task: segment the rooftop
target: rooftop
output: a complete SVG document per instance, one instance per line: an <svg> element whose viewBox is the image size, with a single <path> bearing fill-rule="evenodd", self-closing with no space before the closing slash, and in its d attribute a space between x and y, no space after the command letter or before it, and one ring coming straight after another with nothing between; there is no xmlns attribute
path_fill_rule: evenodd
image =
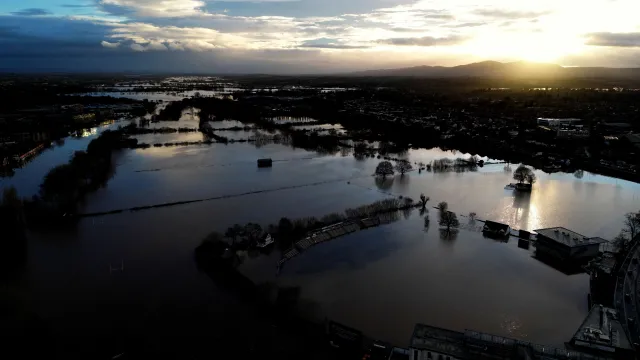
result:
<svg viewBox="0 0 640 360"><path fill-rule="evenodd" d="M410 348L429 350L440 353L451 355L458 358L465 358L464 338L464 334L459 332L444 329L421 324L416 324L414 330L411 340Z"/></svg>
<svg viewBox="0 0 640 360"><path fill-rule="evenodd" d="M618 349L633 350L631 344L623 329L622 325L619 321L617 311L613 309L604 307L601 305L594 305L576 333L573 337L571 341L574 346L586 347L603 351L611 352Z"/></svg>
<svg viewBox="0 0 640 360"><path fill-rule="evenodd" d="M634 143L640 143L640 134L626 134L628 135L624 135L624 136L629 142Z"/></svg>
<svg viewBox="0 0 640 360"><path fill-rule="evenodd" d="M572 247L582 246L595 244L599 244L603 241L598 238L589 238L583 235L567 229L562 227L553 227L555 228L550 228L534 230L537 234L562 244Z"/></svg>

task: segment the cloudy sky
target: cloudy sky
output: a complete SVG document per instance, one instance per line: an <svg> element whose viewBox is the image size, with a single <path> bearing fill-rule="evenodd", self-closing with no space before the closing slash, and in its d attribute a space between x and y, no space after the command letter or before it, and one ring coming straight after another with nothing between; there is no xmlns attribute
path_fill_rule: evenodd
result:
<svg viewBox="0 0 640 360"><path fill-rule="evenodd" d="M421 65L457 65L482 60L551 62L569 66L640 67L640 0L215 0L0 0L0 71L96 71L254 73L294 73L333 72Z"/></svg>

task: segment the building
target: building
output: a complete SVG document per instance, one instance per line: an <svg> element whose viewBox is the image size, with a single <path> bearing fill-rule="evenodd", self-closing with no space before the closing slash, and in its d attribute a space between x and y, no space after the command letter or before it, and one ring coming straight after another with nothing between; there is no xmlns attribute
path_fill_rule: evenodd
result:
<svg viewBox="0 0 640 360"><path fill-rule="evenodd" d="M516 359L529 360L538 359L551 360L555 359L570 360L597 360L627 358L618 356L623 353L625 357L627 352L605 353L600 353L598 349L576 345L569 347L569 343L565 344L566 348L559 348L532 343L525 341L469 330L462 332L453 331L421 324L416 324L409 348L409 360L481 360ZM622 346L628 344L628 340L620 340Z"/></svg>
<svg viewBox="0 0 640 360"><path fill-rule="evenodd" d="M621 137L622 140L626 142L636 147L636 148L640 148L640 134L626 134Z"/></svg>
<svg viewBox="0 0 640 360"><path fill-rule="evenodd" d="M590 135L590 131L580 126L581 127L575 126L577 127L567 128L559 128L557 131L557 137L560 138L588 138Z"/></svg>
<svg viewBox="0 0 640 360"><path fill-rule="evenodd" d="M575 125L583 121L581 119L571 118L566 118L562 119L558 118L538 118L537 120L537 124L539 125L551 127L555 127Z"/></svg>
<svg viewBox="0 0 640 360"><path fill-rule="evenodd" d="M546 255L561 261L568 260L575 262L585 262L599 255L601 241L597 238L589 238L577 233L562 227L554 227L556 228L539 229L534 231L537 233L536 248L536 256Z"/></svg>
<svg viewBox="0 0 640 360"><path fill-rule="evenodd" d="M483 229L483 234L489 237L503 239L508 239L511 230L509 225L492 221L486 220Z"/></svg>
<svg viewBox="0 0 640 360"><path fill-rule="evenodd" d="M633 347L626 334L620 321L616 310L599 305L594 305L581 325L570 341L566 346L580 351L587 351L592 354L619 359L635 359Z"/></svg>
<svg viewBox="0 0 640 360"><path fill-rule="evenodd" d="M458 360L467 358L463 333L458 332L421 324L415 324L414 331L411 340L409 352L410 360L426 360L430 359L437 360Z"/></svg>

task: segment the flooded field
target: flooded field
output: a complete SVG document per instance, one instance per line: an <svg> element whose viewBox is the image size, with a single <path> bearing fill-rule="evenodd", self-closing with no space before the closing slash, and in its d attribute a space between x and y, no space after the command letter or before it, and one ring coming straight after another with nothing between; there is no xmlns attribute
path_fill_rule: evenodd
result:
<svg viewBox="0 0 640 360"><path fill-rule="evenodd" d="M411 173L382 180L371 177L378 159L357 160L351 156L319 156L312 152L273 144L259 148L247 143L239 144L124 150L115 155L119 167L106 187L87 197L83 211L95 212L184 200L211 199L200 203L83 219L75 232L53 235L31 234L30 239L30 271L25 284L37 297L58 299L61 305L70 294L92 290L109 284L108 264L124 261L127 267L126 288L139 289L134 298L141 303L163 304L190 296L185 305L209 300L212 290L207 279L196 271L192 251L209 231L222 231L233 223L257 222L263 225L277 222L280 217L319 216L394 195L418 197L421 192L431 197L431 205L443 200L458 214L477 213L479 218L505 221L517 228L533 229L561 225L589 236L613 237L621 227L623 213L636 209L640 193L640 185L599 176L547 175L538 172L540 180L530 197L520 198L503 188L512 176L499 165L488 166L475 173ZM286 264L280 278L275 276L276 253L246 262L241 269L258 281L276 281L284 285L301 285L303 298L313 305L313 312L326 315L379 337L404 343L416 321L459 330L465 327L544 343L559 344L566 341L587 311L588 276L566 275L535 260L528 251L517 248L516 242L498 243L483 238L480 233L461 229L455 240L441 240L435 220L427 232L423 231L423 219L415 212L406 220L348 236L317 246ZM406 156L413 162L452 153L435 149L411 151ZM257 169L255 158L273 157L273 169ZM429 210L435 219L437 210ZM74 275L81 268L81 276Z"/></svg>
<svg viewBox="0 0 640 360"><path fill-rule="evenodd" d="M486 332L558 346L571 337L581 323L587 311L588 276L584 274L572 276L559 275L558 271L531 258L531 251L517 248L517 240L504 243L484 238L480 232L461 230L453 238L443 237L437 226L437 211L431 209L431 226L425 231L423 218L415 211L409 219L355 233L312 248L286 264L279 278L281 285L298 286L302 289L301 298L314 303L313 316L326 316L359 329L366 329L371 336L403 344L410 338L416 322L462 331L466 329L481 329Z"/></svg>
<svg viewBox="0 0 640 360"><path fill-rule="evenodd" d="M255 222L264 226L285 217L321 216L392 196L407 196L417 199L422 192L431 198L430 206L447 200L450 209L462 216L474 211L480 219L503 221L515 228L531 230L560 225L585 235L611 239L621 230L624 213L639 210L640 184L587 173L549 175L537 170L538 180L532 193L524 196L505 189L516 165L492 164L470 172L414 172L382 178L372 177L379 158L355 159L349 151L329 156L276 144L217 144L121 150L114 153L115 173L106 186L86 197L80 211L90 213L180 201L203 200L197 203L83 219L72 231L45 234L30 232L27 270L20 282L20 291L42 319L66 319L55 330L64 334L81 334L81 329L104 328L102 332L131 327L131 332L144 332L147 319L169 312L224 304L225 293L195 268L193 250L210 231L223 231L235 223ZM279 277L275 277L279 252L246 259L240 270L258 282L273 282L285 286L300 286L307 314L316 317L327 316L376 337L406 345L416 321L457 330L468 328L555 346L567 341L587 313L588 276L568 276L531 258L531 250L520 249L514 241L503 243L483 238L478 231L462 229L452 238L442 238L437 225L437 210L429 209L430 226L425 229L423 217L416 211L392 224L354 233L314 247L287 263ZM66 162L75 150L83 150L95 135L91 131L86 138L70 138L39 156L10 178L0 179L0 186L16 186L21 196L33 196L48 169ZM413 149L397 156L416 163L471 155L436 149ZM201 132L137 135L140 142L153 143L202 140ZM153 123L155 127L198 127L196 111L189 111L178 121ZM183 330L159 322L156 330L178 335ZM248 138L253 132L220 131L221 136ZM256 159L273 158L273 168L257 168ZM211 123L218 128L244 125L236 121L228 120ZM115 277L109 270L112 264L124 264L125 272ZM105 320L116 305L121 314ZM100 321L82 314L104 314ZM300 122L291 118L282 118L277 121Z"/></svg>
<svg viewBox="0 0 640 360"><path fill-rule="evenodd" d="M117 128L120 125L125 125L129 122L124 121L120 121L112 124L104 125L78 132L78 136L71 136L53 143L52 146L44 151L22 167L14 170L15 174L11 177L0 178L0 188L12 186L16 187L20 195L24 197L30 197L38 193L42 180L49 170L59 165L67 163L75 151L84 151L90 142L105 130Z"/></svg>

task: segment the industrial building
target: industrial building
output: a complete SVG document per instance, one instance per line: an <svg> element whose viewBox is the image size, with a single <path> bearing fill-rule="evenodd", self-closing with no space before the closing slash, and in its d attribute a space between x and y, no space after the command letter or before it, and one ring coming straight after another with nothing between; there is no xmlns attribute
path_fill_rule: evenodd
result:
<svg viewBox="0 0 640 360"><path fill-rule="evenodd" d="M585 262L599 255L600 245L604 240L597 238L590 238L562 227L551 228L534 230L537 234L536 247L536 256L548 256L560 261Z"/></svg>
<svg viewBox="0 0 640 360"><path fill-rule="evenodd" d="M575 333L570 342L566 344L567 348L586 351L594 355L599 355L603 357L610 357L618 359L633 359L635 354L632 345L621 324L616 310L599 305L594 305L576 333Z"/></svg>

